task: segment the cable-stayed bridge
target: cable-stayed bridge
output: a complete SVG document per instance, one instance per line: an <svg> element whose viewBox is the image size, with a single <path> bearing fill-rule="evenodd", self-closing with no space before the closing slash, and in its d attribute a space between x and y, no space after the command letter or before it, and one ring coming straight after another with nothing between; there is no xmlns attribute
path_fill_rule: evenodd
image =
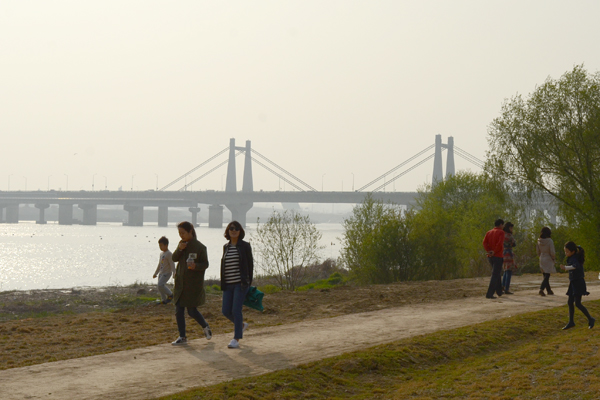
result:
<svg viewBox="0 0 600 400"><path fill-rule="evenodd" d="M200 204L209 205L209 227L222 227L224 206L230 210L233 219L245 225L247 213L255 203L349 203L354 204L362 202L369 192L375 199L398 204L409 205L414 203L417 192L385 192L385 187L428 161L434 159L432 185L443 180L442 152L447 152L446 177L455 173L454 156L458 156L478 167L484 167L482 161L454 145L453 137L449 137L446 144L442 143L441 135L437 135L434 143L356 190L349 192L329 192L319 191L257 151L251 148L251 142L247 140L244 147L237 147L234 139L230 139L230 145L172 181L157 191L34 191L0 192L0 220L7 223L19 223L19 204L34 204L39 210L38 223L45 224L45 210L52 204L58 204L58 224L73 224L73 207L76 205L83 210L82 224L93 225L97 222L98 205L122 205L128 214L127 225L142 226L144 219L144 207L158 207L158 226L167 226L169 207L187 207L191 213L191 222L196 224ZM263 168L295 189L291 191L254 191L252 169L254 165ZM227 177L224 191L188 191L192 185L227 165ZM244 153L244 171L241 191L237 190L236 159ZM218 161L227 153L227 160Z"/></svg>

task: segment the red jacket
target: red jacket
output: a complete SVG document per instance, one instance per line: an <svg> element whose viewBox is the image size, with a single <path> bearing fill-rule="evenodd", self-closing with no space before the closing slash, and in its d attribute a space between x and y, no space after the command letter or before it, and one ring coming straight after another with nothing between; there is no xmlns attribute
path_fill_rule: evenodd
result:
<svg viewBox="0 0 600 400"><path fill-rule="evenodd" d="M483 242L483 246L486 252L492 251L494 252L493 257L503 257L503 247L505 236L504 230L497 227L495 228L487 232L484 238ZM492 257L489 254L488 257Z"/></svg>

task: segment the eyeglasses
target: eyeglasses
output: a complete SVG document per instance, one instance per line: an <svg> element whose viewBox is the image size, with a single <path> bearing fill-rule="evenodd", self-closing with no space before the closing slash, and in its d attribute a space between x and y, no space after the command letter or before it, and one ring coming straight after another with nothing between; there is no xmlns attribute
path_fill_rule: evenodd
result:
<svg viewBox="0 0 600 400"><path fill-rule="evenodd" d="M229 231L239 231L240 229L238 227L232 226L230 228L229 226Z"/></svg>

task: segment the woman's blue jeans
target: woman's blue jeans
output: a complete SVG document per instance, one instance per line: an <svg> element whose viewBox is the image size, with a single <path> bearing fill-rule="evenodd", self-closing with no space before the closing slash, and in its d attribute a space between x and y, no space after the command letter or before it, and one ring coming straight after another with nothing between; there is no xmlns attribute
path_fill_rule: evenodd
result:
<svg viewBox="0 0 600 400"><path fill-rule="evenodd" d="M512 275L512 271L510 270L506 270L504 273L502 281L502 286L506 289L504 290L509 291L510 284Z"/></svg>
<svg viewBox="0 0 600 400"><path fill-rule="evenodd" d="M234 338L237 340L243 338L243 317L242 310L243 304L249 287L244 287L240 284L228 284L223 292L222 311L224 316L234 323Z"/></svg>

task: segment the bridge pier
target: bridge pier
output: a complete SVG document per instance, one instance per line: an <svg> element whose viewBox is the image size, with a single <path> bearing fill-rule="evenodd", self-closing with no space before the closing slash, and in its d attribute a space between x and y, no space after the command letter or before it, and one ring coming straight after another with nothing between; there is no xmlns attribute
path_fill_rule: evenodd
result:
<svg viewBox="0 0 600 400"><path fill-rule="evenodd" d="M123 225L132 226L143 226L143 206L139 206L125 205L124 210L128 212L128 221Z"/></svg>
<svg viewBox="0 0 600 400"><path fill-rule="evenodd" d="M47 222L45 219L45 209L49 208L49 204L45 204L43 203L41 204L35 204L35 208L37 208L40 210L39 213L39 217L37 221L36 220L36 224L46 224Z"/></svg>
<svg viewBox="0 0 600 400"><path fill-rule="evenodd" d="M12 204L4 206L6 207L6 220L5 218L6 223L18 223L19 221L19 204Z"/></svg>
<svg viewBox="0 0 600 400"><path fill-rule="evenodd" d="M72 225L73 223L73 204L59 204L58 217L58 223L61 225Z"/></svg>
<svg viewBox="0 0 600 400"><path fill-rule="evenodd" d="M254 203L247 203L243 204L225 205L231 211L232 215L232 220L238 221L244 229L246 225L246 214L252 207Z"/></svg>
<svg viewBox="0 0 600 400"><path fill-rule="evenodd" d="M222 228L223 226L223 206L219 205L210 205L209 208L209 215L208 224L209 228Z"/></svg>
<svg viewBox="0 0 600 400"><path fill-rule="evenodd" d="M96 225L97 223L97 204L79 204L79 208L83 210L83 219L82 224L85 225Z"/></svg>
<svg viewBox="0 0 600 400"><path fill-rule="evenodd" d="M161 227L167 227L168 225L168 206L159 206L158 209L158 226Z"/></svg>
<svg viewBox="0 0 600 400"><path fill-rule="evenodd" d="M197 221L197 215L198 213L201 209L198 207L189 207L188 209L191 213L191 222L194 227L198 227L199 225Z"/></svg>

